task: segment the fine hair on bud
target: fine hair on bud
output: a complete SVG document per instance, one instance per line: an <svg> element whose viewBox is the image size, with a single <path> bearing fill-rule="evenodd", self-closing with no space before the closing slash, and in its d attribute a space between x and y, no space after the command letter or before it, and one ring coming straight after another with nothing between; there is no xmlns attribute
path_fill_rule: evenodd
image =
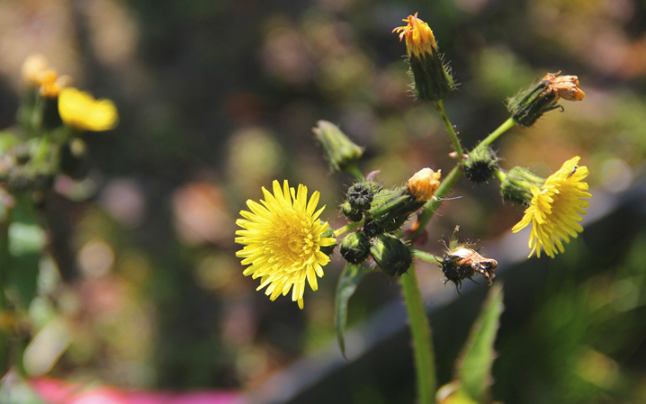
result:
<svg viewBox="0 0 646 404"><path fill-rule="evenodd" d="M465 160L463 168L465 176L469 181L478 184L485 182L492 178L495 173L499 168L498 162L500 160L494 151L489 147L477 147L469 153L469 157Z"/></svg>

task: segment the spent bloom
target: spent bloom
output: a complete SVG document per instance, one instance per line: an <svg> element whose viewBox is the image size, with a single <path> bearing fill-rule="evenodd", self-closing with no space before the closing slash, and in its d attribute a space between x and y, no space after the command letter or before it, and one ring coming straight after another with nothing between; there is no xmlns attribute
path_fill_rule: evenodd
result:
<svg viewBox="0 0 646 404"><path fill-rule="evenodd" d="M570 237L575 238L584 229L579 223L590 203L581 199L592 197L587 191L589 187L587 183L583 181L589 173L587 167L577 165L581 157L577 156L565 162L559 170L547 178L540 189L535 186L531 186L532 199L530 205L525 211L523 219L513 227L512 231L517 232L532 223L532 228L529 243L531 250L529 256L535 253L539 257L542 248L546 254L552 258L559 252L564 252L563 241L569 243Z"/></svg>
<svg viewBox="0 0 646 404"><path fill-rule="evenodd" d="M438 47L431 29L428 24L417 17L418 13L414 15L409 15L408 19L404 19L401 21L409 23L405 26L401 26L394 29L393 33L397 32L399 35L400 41L405 38L409 58L411 56L423 57L438 51Z"/></svg>
<svg viewBox="0 0 646 404"><path fill-rule="evenodd" d="M97 100L90 94L71 87L61 90L58 101L59 114L64 123L79 130L96 131L104 131L112 129L118 124L118 115L117 110L113 102L107 99L101 99Z"/></svg>
<svg viewBox="0 0 646 404"><path fill-rule="evenodd" d="M48 98L54 98L58 97L60 93L71 81L71 77L66 75L60 76L58 74L55 70L46 70L39 73L37 80L40 87L39 91L42 96Z"/></svg>
<svg viewBox="0 0 646 404"><path fill-rule="evenodd" d="M251 274L254 279L261 278L261 283L257 290L267 287L265 293L272 301L281 295L286 295L292 289L292 301L298 301L299 308L303 308L303 297L306 279L313 291L318 289L317 277L323 277L323 267L331 260L320 248L335 245L336 239L323 236L328 228L327 222L321 222L319 216L325 208L316 209L320 196L318 191L313 193L308 202L307 198L308 188L300 184L297 191L289 186L285 180L282 189L278 181L273 181L273 194L263 187L264 200L260 203L250 200L246 202L251 212L243 210L239 213L245 219L238 219L236 224L244 229L236 231L236 243L244 245L244 248L235 254L242 259L242 265L251 265L242 273L247 276Z"/></svg>
<svg viewBox="0 0 646 404"><path fill-rule="evenodd" d="M568 76L556 76L560 73L553 74L549 72L541 81L548 84L548 91L553 91L557 92L559 97L569 101L579 101L584 100L585 94L579 87L579 81L577 76L570 75Z"/></svg>
<svg viewBox="0 0 646 404"><path fill-rule="evenodd" d="M420 100L438 102L447 96L454 89L455 85L448 68L443 62L443 58L439 51L434 35L427 23L418 18L416 13L403 20L408 25L395 28L392 33L399 33L400 41L405 38L410 69L414 80L413 88L416 95Z"/></svg>
<svg viewBox="0 0 646 404"><path fill-rule="evenodd" d="M408 180L407 185L410 193L414 196L416 200L426 202L432 198L440 184L441 170L435 172L429 168L424 168L416 173Z"/></svg>

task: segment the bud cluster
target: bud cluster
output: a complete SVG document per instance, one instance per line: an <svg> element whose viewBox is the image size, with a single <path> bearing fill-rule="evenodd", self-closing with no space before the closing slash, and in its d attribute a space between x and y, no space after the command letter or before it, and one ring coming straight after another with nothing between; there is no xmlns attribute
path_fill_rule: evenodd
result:
<svg viewBox="0 0 646 404"><path fill-rule="evenodd" d="M350 263L357 264L362 262L371 256L383 271L394 276L399 276L405 272L412 262L412 257L408 248L399 238L392 234L401 228L413 212L421 208L428 200L432 198L439 185L440 171L435 172L429 168L424 168L409 179L406 186L393 189L385 189L379 184L371 180L357 182L348 189L346 201L341 205L341 211L350 221L357 222L364 220L362 229L347 236L340 245L340 253Z"/></svg>

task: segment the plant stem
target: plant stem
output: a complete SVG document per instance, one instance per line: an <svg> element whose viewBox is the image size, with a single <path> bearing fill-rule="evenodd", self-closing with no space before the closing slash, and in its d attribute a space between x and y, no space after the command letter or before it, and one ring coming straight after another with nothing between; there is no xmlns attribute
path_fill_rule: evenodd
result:
<svg viewBox="0 0 646 404"><path fill-rule="evenodd" d="M5 205L4 209L5 211L4 219L0 222L0 316L4 317L8 314L6 304L5 286L10 265L9 238L9 227L11 220L11 208ZM4 329L4 327L0 327L0 378L8 370L9 364L9 340L8 329Z"/></svg>
<svg viewBox="0 0 646 404"><path fill-rule="evenodd" d="M358 179L360 180L364 180L366 178L365 177L361 171L358 168L356 164L354 164L346 168L346 172L347 171L353 175Z"/></svg>
<svg viewBox="0 0 646 404"><path fill-rule="evenodd" d="M415 270L414 263L405 274L401 276L406 305L410 320L410 327L412 336L416 367L417 396L419 404L435 404L436 379L434 363L434 355L432 344L431 329L427 317Z"/></svg>
<svg viewBox="0 0 646 404"><path fill-rule="evenodd" d="M362 225L363 225L363 220L359 222L353 222L346 225L334 231L334 236L337 237Z"/></svg>
<svg viewBox="0 0 646 404"><path fill-rule="evenodd" d="M488 146L494 141L501 135L515 125L516 121L511 117L502 124L492 133L483 140L476 148L484 147Z"/></svg>
<svg viewBox="0 0 646 404"><path fill-rule="evenodd" d="M434 263L438 264L442 262L442 259L436 256L426 252L417 249L411 248L410 250L413 256L422 260L430 263Z"/></svg>
<svg viewBox="0 0 646 404"><path fill-rule="evenodd" d="M458 162L461 163L463 159L462 157L464 153L462 148L458 137L446 113L442 100L439 100L436 105L437 105L437 109L440 115L446 129L453 144L454 149L457 155Z"/></svg>

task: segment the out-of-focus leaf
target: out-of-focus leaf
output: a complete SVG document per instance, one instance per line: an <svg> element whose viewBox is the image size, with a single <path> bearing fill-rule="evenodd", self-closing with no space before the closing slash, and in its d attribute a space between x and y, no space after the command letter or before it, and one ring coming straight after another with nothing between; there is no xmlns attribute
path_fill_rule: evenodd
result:
<svg viewBox="0 0 646 404"><path fill-rule="evenodd" d="M12 212L11 222L8 230L9 240L9 250L11 257L11 269L8 275L8 281L11 287L16 290L21 301L27 306L36 294L37 286L37 279L41 252L46 240L45 234L38 222L36 214L32 201L25 195L20 195L16 200L16 204Z"/></svg>
<svg viewBox="0 0 646 404"><path fill-rule="evenodd" d="M441 387L437 392L436 396L436 400L438 404L479 404L467 395L461 387L461 386L458 380L452 382Z"/></svg>
<svg viewBox="0 0 646 404"><path fill-rule="evenodd" d="M457 363L457 371L462 391L469 397L479 403L484 403L487 398L488 391L491 380L491 368L496 355L493 347L499 325L499 319L503 309L503 299L502 286L498 283L492 287L479 315L471 330L469 338Z"/></svg>
<svg viewBox="0 0 646 404"><path fill-rule="evenodd" d="M343 334L347 321L347 315L348 301L355 291L359 283L363 277L370 269L367 265L360 264L356 265L352 264L348 264L344 269L340 277L338 282L335 300L336 330L339 344L342 354L347 359L345 355L345 343Z"/></svg>
<svg viewBox="0 0 646 404"><path fill-rule="evenodd" d="M20 142L18 138L11 132L7 131L4 131L0 132L0 154L5 153L7 149L16 145Z"/></svg>

